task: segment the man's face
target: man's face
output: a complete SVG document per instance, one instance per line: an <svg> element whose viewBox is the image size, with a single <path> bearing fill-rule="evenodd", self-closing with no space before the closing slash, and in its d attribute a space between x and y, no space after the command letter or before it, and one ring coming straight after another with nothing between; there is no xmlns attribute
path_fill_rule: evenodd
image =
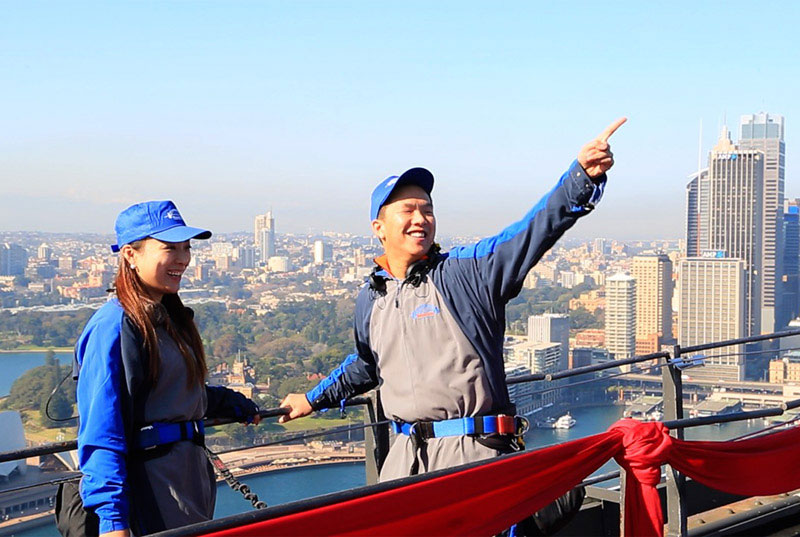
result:
<svg viewBox="0 0 800 537"><path fill-rule="evenodd" d="M372 224L375 235L382 240L387 256L402 258L411 262L419 260L427 253L434 241L436 226L432 202L429 195L420 187L416 185L404 185L397 188L383 206L377 218Z"/></svg>

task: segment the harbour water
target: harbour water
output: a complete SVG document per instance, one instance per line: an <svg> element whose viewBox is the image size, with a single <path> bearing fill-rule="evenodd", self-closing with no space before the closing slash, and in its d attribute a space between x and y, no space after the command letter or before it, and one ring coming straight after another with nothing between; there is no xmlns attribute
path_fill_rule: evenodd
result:
<svg viewBox="0 0 800 537"><path fill-rule="evenodd" d="M28 370L38 366L44 365L46 352L0 352L0 397L4 397L8 395L14 381ZM61 365L71 364L72 358L72 352L55 352L56 357Z"/></svg>

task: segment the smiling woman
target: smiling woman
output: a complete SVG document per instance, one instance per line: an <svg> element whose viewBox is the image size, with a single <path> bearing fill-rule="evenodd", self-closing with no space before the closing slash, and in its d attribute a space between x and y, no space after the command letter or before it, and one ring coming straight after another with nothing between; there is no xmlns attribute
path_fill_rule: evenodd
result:
<svg viewBox="0 0 800 537"><path fill-rule="evenodd" d="M178 295L181 278L190 261L190 239L209 239L210 231L187 226L174 204L168 200L138 203L122 212L115 223L117 242L111 249L120 253L115 285L116 296L91 317L77 343L75 357L79 369L77 396L80 419L78 454L83 477L79 490L73 484L60 487L57 511L58 528L65 535L90 535L123 536L147 534L206 520L213 517L216 492L214 474L204 451L203 417L223 417L258 423L257 405L242 395L222 387L205 386L207 369L203 345L190 309L184 307Z"/></svg>

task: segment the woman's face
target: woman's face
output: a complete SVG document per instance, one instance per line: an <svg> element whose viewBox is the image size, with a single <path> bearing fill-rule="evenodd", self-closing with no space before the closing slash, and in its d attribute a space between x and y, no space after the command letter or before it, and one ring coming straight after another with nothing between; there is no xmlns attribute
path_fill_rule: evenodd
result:
<svg viewBox="0 0 800 537"><path fill-rule="evenodd" d="M164 294L176 294L180 287L181 278L191 259L190 242L170 243L151 238L143 239L140 249L135 249L128 245L123 247L122 252L126 262L133 266L150 297L157 302L161 301Z"/></svg>

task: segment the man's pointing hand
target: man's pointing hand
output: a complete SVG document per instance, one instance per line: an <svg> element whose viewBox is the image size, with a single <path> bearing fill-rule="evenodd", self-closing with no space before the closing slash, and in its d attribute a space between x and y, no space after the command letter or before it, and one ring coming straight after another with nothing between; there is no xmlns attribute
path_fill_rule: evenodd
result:
<svg viewBox="0 0 800 537"><path fill-rule="evenodd" d="M578 157L578 162L584 169L590 178L596 178L607 172L614 165L613 154L608 143L608 139L620 126L626 122L627 118L624 117L617 120L610 125L596 138L581 148Z"/></svg>

